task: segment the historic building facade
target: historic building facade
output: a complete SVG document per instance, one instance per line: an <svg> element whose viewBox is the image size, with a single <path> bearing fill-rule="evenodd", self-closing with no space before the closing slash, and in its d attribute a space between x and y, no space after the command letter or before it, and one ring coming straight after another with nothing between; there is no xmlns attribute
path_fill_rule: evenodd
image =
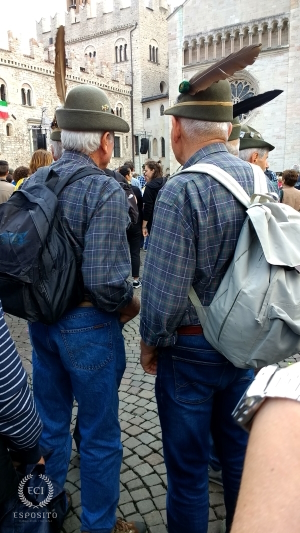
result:
<svg viewBox="0 0 300 533"><path fill-rule="evenodd" d="M271 0L246 2L242 0L227 1L223 0L217 2L211 1L205 2L194 0L187 0L168 17L169 53L170 104L174 102L178 94L178 85L184 79L190 79L198 70L205 69L219 59L249 44L262 43L262 50L255 64L231 77L232 97L235 102L247 97L273 89L285 90L277 99L241 118L262 133L263 137L276 147L269 155L270 167L277 172L291 167L300 161L300 100L298 88L300 80L299 62L300 58L299 39L300 15L300 0ZM179 164L171 156L171 171Z"/></svg>
<svg viewBox="0 0 300 533"><path fill-rule="evenodd" d="M21 53L18 40L9 33L8 50L0 50L0 75L1 99L8 102L9 119L0 121L0 157L8 159L12 166L27 163L33 150L37 147L38 133L46 133L49 139L49 124L53 117L55 109L60 103L56 94L54 79L55 35L59 25L64 23L66 39L67 88L86 83L101 87L107 92L115 113L129 122L131 129L129 134L116 134L114 155L110 165L115 168L125 160L134 157L136 169L140 171L142 163L149 157L160 158L165 170L169 170L169 123L161 110L168 105L168 66L167 25L168 7L165 0L114 0L112 7L105 0L92 6L88 0L67 0L67 12L63 21L58 15L48 20L42 19L37 25L37 40L31 39L30 56L25 56ZM149 152L141 155L139 149L142 137L149 139Z"/></svg>

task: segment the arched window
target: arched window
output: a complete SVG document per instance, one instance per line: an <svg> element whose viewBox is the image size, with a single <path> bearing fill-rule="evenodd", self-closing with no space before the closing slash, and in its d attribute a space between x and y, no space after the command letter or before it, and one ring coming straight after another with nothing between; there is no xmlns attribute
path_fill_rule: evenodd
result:
<svg viewBox="0 0 300 533"><path fill-rule="evenodd" d="M32 106L31 97L31 90L29 89L27 89L27 104L28 106Z"/></svg>
<svg viewBox="0 0 300 533"><path fill-rule="evenodd" d="M155 60L158 65L158 48L156 48L156 59Z"/></svg>
<svg viewBox="0 0 300 533"><path fill-rule="evenodd" d="M119 116L119 109L120 108L116 107L116 115Z"/></svg>
<svg viewBox="0 0 300 533"><path fill-rule="evenodd" d="M161 141L161 157L165 157L165 140L162 136Z"/></svg>
<svg viewBox="0 0 300 533"><path fill-rule="evenodd" d="M26 105L26 95L25 90L23 87L21 90L21 95L22 105Z"/></svg>
<svg viewBox="0 0 300 533"><path fill-rule="evenodd" d="M6 124L6 135L8 136L12 136L13 132L13 129L12 124Z"/></svg>
<svg viewBox="0 0 300 533"><path fill-rule="evenodd" d="M124 47L124 61L127 61L128 60L127 55L127 44L125 44Z"/></svg>
<svg viewBox="0 0 300 533"><path fill-rule="evenodd" d="M119 111L119 115L122 119L122 113L123 115L122 111L122 107L120 107Z"/></svg>
<svg viewBox="0 0 300 533"><path fill-rule="evenodd" d="M123 47L124 46L120 45L119 50L120 62L124 61L123 60Z"/></svg>
<svg viewBox="0 0 300 533"><path fill-rule="evenodd" d="M160 115L163 116L164 114L164 105L161 105L160 108Z"/></svg>
<svg viewBox="0 0 300 533"><path fill-rule="evenodd" d="M147 108L146 115L147 119L150 119L150 108Z"/></svg>
<svg viewBox="0 0 300 533"><path fill-rule="evenodd" d="M156 138L154 138L153 141L153 156L157 157L158 155L158 143Z"/></svg>
<svg viewBox="0 0 300 533"><path fill-rule="evenodd" d="M93 57L96 57L96 51L93 52Z"/></svg>
<svg viewBox="0 0 300 533"><path fill-rule="evenodd" d="M152 61L155 62L155 48L153 45L152 50Z"/></svg>
<svg viewBox="0 0 300 533"><path fill-rule="evenodd" d="M0 98L2 101L6 101L6 88L5 84L0 82Z"/></svg>
<svg viewBox="0 0 300 533"><path fill-rule="evenodd" d="M152 58L152 48L150 44L149 46L149 59L151 62Z"/></svg>
<svg viewBox="0 0 300 533"><path fill-rule="evenodd" d="M115 46L115 62L118 63L118 46Z"/></svg>

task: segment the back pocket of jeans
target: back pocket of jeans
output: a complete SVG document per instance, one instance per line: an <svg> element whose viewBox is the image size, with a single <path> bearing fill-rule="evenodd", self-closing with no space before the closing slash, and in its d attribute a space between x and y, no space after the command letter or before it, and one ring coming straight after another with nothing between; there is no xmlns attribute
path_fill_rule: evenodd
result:
<svg viewBox="0 0 300 533"><path fill-rule="evenodd" d="M172 356L173 363L175 386L175 396L177 400L184 403L197 404L203 403L210 399L213 395L215 390L219 385L221 381L224 369L227 364L219 363L214 364L202 362L195 362L195 360L190 360L186 358L179 358Z"/></svg>
<svg viewBox="0 0 300 533"><path fill-rule="evenodd" d="M89 371L97 370L102 368L113 359L113 351L112 340L111 323L109 322L84 328L65 330L61 330L61 334L67 351L69 355L72 365L76 368Z"/></svg>

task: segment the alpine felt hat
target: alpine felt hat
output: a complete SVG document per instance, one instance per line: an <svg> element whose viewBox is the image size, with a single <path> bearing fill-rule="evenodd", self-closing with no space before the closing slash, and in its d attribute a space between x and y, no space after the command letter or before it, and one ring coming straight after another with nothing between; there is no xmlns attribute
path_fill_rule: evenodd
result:
<svg viewBox="0 0 300 533"><path fill-rule="evenodd" d="M113 113L108 99L104 91L99 88L87 85L81 85L70 90L66 98L64 105L56 110L57 123L60 129L75 131L86 131L90 132L95 131L114 131L127 133L129 130L129 126L127 122Z"/></svg>
<svg viewBox="0 0 300 533"><path fill-rule="evenodd" d="M270 151L274 150L275 147L263 139L262 135L256 130L250 126L242 125L240 136L240 150L251 148L265 148Z"/></svg>
<svg viewBox="0 0 300 533"><path fill-rule="evenodd" d="M239 121L239 117L237 117L233 119L232 124L232 131L228 141L233 141L239 139L241 130L241 125Z"/></svg>
<svg viewBox="0 0 300 533"><path fill-rule="evenodd" d="M50 135L50 139L53 141L61 141L61 131L60 129L56 129L52 131Z"/></svg>
<svg viewBox="0 0 300 533"><path fill-rule="evenodd" d="M175 104L171 107L165 110L164 114L197 120L216 122L232 122L233 118L233 105L231 97L231 90L229 82L226 80L221 80L214 83L208 88L193 95L184 93L179 95Z"/></svg>

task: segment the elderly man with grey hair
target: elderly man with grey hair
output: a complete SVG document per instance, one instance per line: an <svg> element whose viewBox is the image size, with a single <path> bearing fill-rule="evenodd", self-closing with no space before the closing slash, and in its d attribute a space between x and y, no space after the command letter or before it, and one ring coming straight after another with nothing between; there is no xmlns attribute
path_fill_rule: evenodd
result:
<svg viewBox="0 0 300 533"><path fill-rule="evenodd" d="M56 161L61 157L63 152L63 148L61 140L61 131L60 129L56 129L51 132L50 139L50 147L54 161Z"/></svg>
<svg viewBox="0 0 300 533"><path fill-rule="evenodd" d="M40 322L30 324L30 335L33 348L33 387L36 403L43 422L41 445L53 452L46 466L46 473L62 486L65 482L71 453L70 425L74 397L78 403L78 416L81 439L81 477L82 531L92 533L104 533L121 532L144 533L145 527L144 523L126 522L116 518L116 510L119 498L119 477L122 458L121 432L118 417L118 389L126 364L122 325L139 313L139 301L133 294L132 285L127 281L130 271L130 259L126 235L128 205L125 194L116 180L98 171L106 168L112 155L114 144L114 131L129 132L129 126L123 119L111 113L111 106L105 93L99 88L83 85L70 89L63 107L56 110L58 125L61 130L61 140L64 151L61 156L51 167L60 176L65 177L83 169L90 169L89 174L64 188L58 199L60 214L66 233L78 259L84 286L84 298L79 306L65 313L55 324L47 326ZM33 175L30 179L36 181L43 178Z"/></svg>

